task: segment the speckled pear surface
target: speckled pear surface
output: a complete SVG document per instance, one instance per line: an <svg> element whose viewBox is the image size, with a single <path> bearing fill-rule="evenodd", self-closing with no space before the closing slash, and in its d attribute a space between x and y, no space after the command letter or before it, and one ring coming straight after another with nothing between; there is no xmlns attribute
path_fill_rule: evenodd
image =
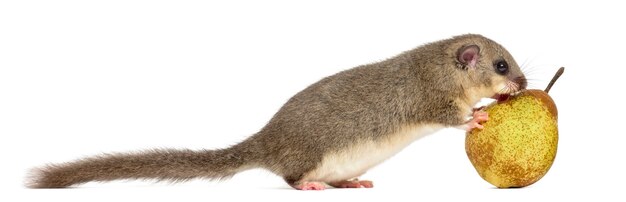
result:
<svg viewBox="0 0 626 202"><path fill-rule="evenodd" d="M557 112L555 104L548 94L540 90L527 90L504 102L491 104L485 110L489 115L489 120L483 123L484 129L474 129L468 132L466 139L466 152L471 162L482 178L499 188L522 187L535 183L545 175L551 166L556 156L558 136Z"/></svg>

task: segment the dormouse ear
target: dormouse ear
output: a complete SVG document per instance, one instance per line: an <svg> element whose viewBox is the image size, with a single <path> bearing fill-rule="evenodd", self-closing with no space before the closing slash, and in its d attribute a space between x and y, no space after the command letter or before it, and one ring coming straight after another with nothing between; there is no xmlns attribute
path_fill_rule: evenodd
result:
<svg viewBox="0 0 626 202"><path fill-rule="evenodd" d="M457 53L457 57L458 61L462 63L466 69L475 69L476 65L477 61L478 63L480 48L476 45L468 45L460 48Z"/></svg>

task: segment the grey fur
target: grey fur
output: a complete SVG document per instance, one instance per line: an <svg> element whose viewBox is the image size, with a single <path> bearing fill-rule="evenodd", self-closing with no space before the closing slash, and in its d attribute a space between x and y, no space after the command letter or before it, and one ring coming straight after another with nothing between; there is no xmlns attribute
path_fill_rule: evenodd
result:
<svg viewBox="0 0 626 202"><path fill-rule="evenodd" d="M477 87L489 87L492 79L503 76L495 73L493 63L496 59L505 59L512 69L505 77L525 88L525 79L512 57L502 46L483 36L468 34L424 45L381 62L356 67L325 78L295 95L284 105L264 128L241 143L227 149L198 151L184 150L155 150L133 153L108 154L61 164L51 165L35 169L30 179L29 187L39 188L65 187L92 181L107 181L121 179L150 179L180 181L195 178L220 179L228 177L246 169L265 168L282 177L293 186L319 165L325 155L347 148L361 141L376 141L400 130L407 125L422 124L440 124L446 126L457 126L465 124L471 103L459 103L458 100L466 100L473 96L469 89ZM473 44L480 48L480 59L473 69L458 60L459 49Z"/></svg>

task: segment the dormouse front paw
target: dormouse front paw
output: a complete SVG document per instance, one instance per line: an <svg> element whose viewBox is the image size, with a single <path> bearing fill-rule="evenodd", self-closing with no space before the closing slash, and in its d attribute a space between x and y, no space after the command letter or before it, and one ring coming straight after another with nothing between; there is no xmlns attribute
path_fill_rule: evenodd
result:
<svg viewBox="0 0 626 202"><path fill-rule="evenodd" d="M482 129L485 127L481 124L481 122L487 121L489 119L488 114L487 112L479 110L482 108L478 108L480 109L475 109L472 115L472 119L466 122L466 130L469 131L475 128Z"/></svg>

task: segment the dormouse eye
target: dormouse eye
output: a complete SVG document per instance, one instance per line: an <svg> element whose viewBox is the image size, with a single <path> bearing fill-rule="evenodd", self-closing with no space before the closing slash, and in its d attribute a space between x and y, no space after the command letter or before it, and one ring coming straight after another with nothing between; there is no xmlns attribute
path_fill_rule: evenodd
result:
<svg viewBox="0 0 626 202"><path fill-rule="evenodd" d="M497 74L504 75L508 73L509 69L509 67L508 63L504 60L498 60L494 63L494 67Z"/></svg>

